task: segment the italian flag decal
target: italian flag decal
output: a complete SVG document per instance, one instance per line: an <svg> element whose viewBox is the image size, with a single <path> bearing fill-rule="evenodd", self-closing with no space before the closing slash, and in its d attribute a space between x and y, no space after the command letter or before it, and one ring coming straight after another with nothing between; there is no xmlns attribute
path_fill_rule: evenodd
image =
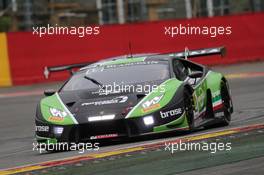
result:
<svg viewBox="0 0 264 175"><path fill-rule="evenodd" d="M216 96L213 98L213 109L214 111L219 109L222 108L222 103L223 105L222 100L220 94Z"/></svg>

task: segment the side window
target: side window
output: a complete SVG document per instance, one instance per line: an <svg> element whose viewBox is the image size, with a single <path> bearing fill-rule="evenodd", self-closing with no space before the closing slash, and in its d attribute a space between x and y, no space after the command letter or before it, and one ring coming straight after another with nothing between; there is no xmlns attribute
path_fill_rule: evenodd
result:
<svg viewBox="0 0 264 175"><path fill-rule="evenodd" d="M199 71L204 72L204 68L197 64L187 61L183 60L182 63L183 65L186 69L187 74L191 73L192 72Z"/></svg>
<svg viewBox="0 0 264 175"><path fill-rule="evenodd" d="M183 81L188 75L188 69L184 66L180 60L174 60L173 63L173 67L175 75L177 78L178 79Z"/></svg>
<svg viewBox="0 0 264 175"><path fill-rule="evenodd" d="M187 75L188 75L194 72L203 72L205 71L203 67L199 65L186 60L182 60L181 62L186 69L187 71ZM201 77L199 78L192 78L188 77L187 81L190 82L188 83L194 86L198 83L199 83L202 78Z"/></svg>

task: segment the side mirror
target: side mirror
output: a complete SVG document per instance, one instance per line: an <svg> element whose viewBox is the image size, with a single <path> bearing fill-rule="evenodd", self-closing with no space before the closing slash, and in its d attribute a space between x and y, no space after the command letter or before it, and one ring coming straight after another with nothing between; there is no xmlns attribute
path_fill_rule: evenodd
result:
<svg viewBox="0 0 264 175"><path fill-rule="evenodd" d="M203 76L203 72L199 71L195 71L197 72L193 72L190 74L189 75L190 78L199 78Z"/></svg>
<svg viewBox="0 0 264 175"><path fill-rule="evenodd" d="M44 93L45 96L51 96L56 93L56 91L51 89L47 90L45 90Z"/></svg>

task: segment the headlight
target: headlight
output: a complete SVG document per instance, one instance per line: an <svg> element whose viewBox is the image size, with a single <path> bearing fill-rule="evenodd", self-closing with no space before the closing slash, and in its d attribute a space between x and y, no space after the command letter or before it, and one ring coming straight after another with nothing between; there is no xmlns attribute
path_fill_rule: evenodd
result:
<svg viewBox="0 0 264 175"><path fill-rule="evenodd" d="M55 125L54 130L54 134L57 135L61 135L63 132L64 128L62 127L56 127Z"/></svg>
<svg viewBox="0 0 264 175"><path fill-rule="evenodd" d="M88 121L90 122L97 121L107 120L111 120L115 118L115 115L114 114L110 114L110 115L95 116L88 117Z"/></svg>
<svg viewBox="0 0 264 175"><path fill-rule="evenodd" d="M147 116L143 118L144 124L147 125L153 125L154 123L154 121L153 116Z"/></svg>

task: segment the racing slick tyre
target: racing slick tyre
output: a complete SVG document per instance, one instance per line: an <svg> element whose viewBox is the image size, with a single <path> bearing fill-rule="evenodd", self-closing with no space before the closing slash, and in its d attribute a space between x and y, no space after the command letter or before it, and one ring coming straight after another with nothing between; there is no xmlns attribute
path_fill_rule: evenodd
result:
<svg viewBox="0 0 264 175"><path fill-rule="evenodd" d="M222 119L222 123L221 121L220 125L225 126L229 125L229 124L231 120L231 116L230 107L231 109L230 100L230 96L226 82L222 81L221 82L221 89L220 91L222 99L223 109L224 115Z"/></svg>
<svg viewBox="0 0 264 175"><path fill-rule="evenodd" d="M187 121L189 126L189 131L193 131L194 129L194 110L193 106L194 102L193 101L193 97L191 93L188 89L185 89L184 92L184 107L186 114Z"/></svg>

